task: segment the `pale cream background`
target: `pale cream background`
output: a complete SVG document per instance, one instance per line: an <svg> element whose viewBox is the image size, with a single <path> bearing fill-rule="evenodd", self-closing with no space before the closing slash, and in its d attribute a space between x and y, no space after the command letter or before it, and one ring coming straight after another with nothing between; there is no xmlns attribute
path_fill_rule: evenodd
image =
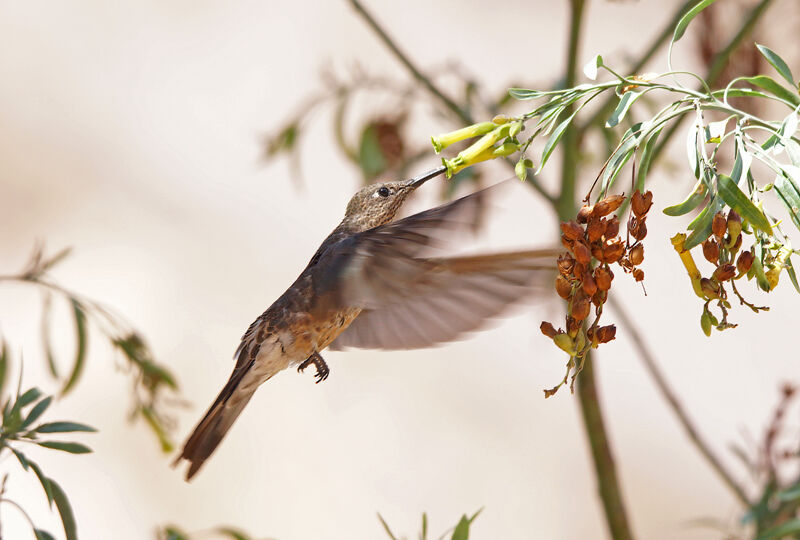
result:
<svg viewBox="0 0 800 540"><path fill-rule="evenodd" d="M356 61L374 72L401 77L405 74L344 2L103 2L1 2L0 14L0 273L18 270L37 237L54 249L72 245L76 253L55 272L59 282L117 308L144 332L159 357L173 368L194 407L181 413L180 434L185 435L229 375L231 355L243 330L293 279L342 213L359 175L332 149L328 114L322 114L303 148L307 187L301 191L290 181L286 164L260 165L258 137L283 122L302 95L318 88L321 66L346 70ZM116 371L108 350L95 339L81 393L56 405L49 418L78 418L100 428L100 434L83 437L96 452L81 458L31 451L72 496L82 538L149 539L156 525L172 522L194 531L225 523L280 540L383 538L375 513L379 510L398 533L416 536L422 511L428 511L435 533L455 523L461 513L485 508L474 528L475 539L603 538L605 534L576 400L565 391L545 402L541 392L560 378L564 358L536 329L544 316L555 318L559 308L540 304L465 342L427 351L327 353L333 375L322 385L288 371L260 390L215 457L192 485L184 484L140 424L132 430L122 421L127 410L127 379ZM769 300L773 311L756 317L738 308L733 316L742 327L706 340L698 328L700 308L667 238L686 223L653 211L647 247L647 297L625 277L615 281L687 407L728 464L745 474L725 448L745 431L759 437L781 380L797 378L796 297L787 282ZM633 526L643 539L718 537L691 522L704 517L735 525L741 511L684 437L622 334L602 349L598 367L603 400ZM567 2L414 2L370 4L406 50L425 66L456 58L498 92L521 75L547 81L561 68ZM582 58L599 51L619 65L627 52L637 50L667 14L661 0L590 4ZM516 187L482 246L543 244L555 235L551 216L526 188ZM27 382L40 378L37 294L27 288L0 290L0 325L16 350L25 350ZM19 474L16 462L6 458L0 465L13 473L7 491L53 532L59 531L33 476ZM658 209L679 200L688 188L686 174L654 183ZM33 538L13 509L0 510L7 539ZM413 206L433 205L436 189L429 189Z"/></svg>

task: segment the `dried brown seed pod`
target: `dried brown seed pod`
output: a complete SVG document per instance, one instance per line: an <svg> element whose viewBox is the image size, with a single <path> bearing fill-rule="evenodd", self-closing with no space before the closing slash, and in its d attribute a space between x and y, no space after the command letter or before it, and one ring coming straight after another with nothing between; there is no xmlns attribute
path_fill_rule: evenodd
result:
<svg viewBox="0 0 800 540"><path fill-rule="evenodd" d="M619 239L608 241L603 249L603 253L602 262L609 263L617 262L621 258L625 251L625 247Z"/></svg>
<svg viewBox="0 0 800 540"><path fill-rule="evenodd" d="M631 205L632 210L635 216L641 217L646 215L652 205L652 192L648 191L643 194L637 189L632 196Z"/></svg>
<svg viewBox="0 0 800 540"><path fill-rule="evenodd" d="M568 298L572 291L572 287L568 280L562 275L558 275L556 279L555 284L555 288L557 293L560 297L565 299Z"/></svg>
<svg viewBox="0 0 800 540"><path fill-rule="evenodd" d="M594 280L599 290L606 291L610 289L613 278L613 274L610 269L603 266L598 266L594 271Z"/></svg>
<svg viewBox="0 0 800 540"><path fill-rule="evenodd" d="M583 274L581 279L583 291L590 297L594 295L598 288L593 277L591 272L587 269Z"/></svg>
<svg viewBox="0 0 800 540"><path fill-rule="evenodd" d="M603 244L599 243L593 243L591 246L591 252L593 257L598 260L602 260L603 256Z"/></svg>
<svg viewBox="0 0 800 540"><path fill-rule="evenodd" d="M550 322L545 321L541 323L540 328L541 332L546 336L552 339L559 333Z"/></svg>
<svg viewBox="0 0 800 540"><path fill-rule="evenodd" d="M607 291L598 290L592 297L592 303L597 307L602 306L605 302L607 298Z"/></svg>
<svg viewBox="0 0 800 540"><path fill-rule="evenodd" d="M632 273L633 276L636 282L641 282L644 278L644 271L639 268L635 268Z"/></svg>
<svg viewBox="0 0 800 540"><path fill-rule="evenodd" d="M582 320L578 320L568 314L566 317L566 329L567 333L571 336L575 336L580 329L582 325Z"/></svg>
<svg viewBox="0 0 800 540"><path fill-rule="evenodd" d="M714 239L709 239L702 243L702 248L704 257L710 262L714 264L718 263L720 250L719 245Z"/></svg>
<svg viewBox="0 0 800 540"><path fill-rule="evenodd" d="M716 280L721 282L726 281L730 279L735 276L736 272L736 267L732 264L725 264L720 266L714 271L713 276Z"/></svg>
<svg viewBox="0 0 800 540"><path fill-rule="evenodd" d="M719 294L720 288L719 284L715 282L708 278L703 277L700 282L702 291L708 299L715 299L719 298Z"/></svg>
<svg viewBox="0 0 800 540"><path fill-rule="evenodd" d="M609 325L600 327L596 329L595 336L599 343L606 343L614 339L615 339L616 329L615 325Z"/></svg>
<svg viewBox="0 0 800 540"><path fill-rule="evenodd" d="M592 217L587 224L586 235L590 243L598 241L603 235L606 227L606 223L604 219L596 218Z"/></svg>
<svg viewBox="0 0 800 540"><path fill-rule="evenodd" d="M562 222L560 225L563 236L568 239L573 240L583 237L584 233L584 229L579 224L574 221L569 221L567 222Z"/></svg>
<svg viewBox="0 0 800 540"><path fill-rule="evenodd" d="M589 249L586 245L579 241L573 246L573 252L578 263L586 266L590 263L592 255Z"/></svg>
<svg viewBox="0 0 800 540"><path fill-rule="evenodd" d="M622 195L614 195L605 198L594 205L594 209L592 213L593 217L603 217L615 211L622 205L626 198Z"/></svg>
<svg viewBox="0 0 800 540"><path fill-rule="evenodd" d="M619 226L620 224L618 216L613 216L607 220L604 235L606 239L610 239L617 236L619 232Z"/></svg>
<svg viewBox="0 0 800 540"><path fill-rule="evenodd" d="M578 321L582 321L589 315L591 304L590 298L579 288L573 296L570 312L571 317Z"/></svg>
<svg viewBox="0 0 800 540"><path fill-rule="evenodd" d="M647 227L644 218L638 218L632 217L629 223L629 232L631 236L637 240L641 241L646 237L647 233Z"/></svg>
<svg viewBox="0 0 800 540"><path fill-rule="evenodd" d="M736 265L737 269L740 274L744 274L748 272L752 265L754 260L754 256L751 251L747 250L742 252L739 256L737 260Z"/></svg>
<svg viewBox="0 0 800 540"><path fill-rule="evenodd" d="M727 220L725 214L722 212L717 212L714 217L712 221L712 231L714 235L719 242L723 237L727 230Z"/></svg>
<svg viewBox="0 0 800 540"><path fill-rule="evenodd" d="M580 224L586 224L589 218L592 214L595 206L590 205L586 205L579 209L576 217L576 221Z"/></svg>
<svg viewBox="0 0 800 540"><path fill-rule="evenodd" d="M574 267L575 261L573 257L568 253L566 253L559 256L557 260L557 264L560 274L566 277L570 275Z"/></svg>
<svg viewBox="0 0 800 540"><path fill-rule="evenodd" d="M630 249L628 257L632 264L636 266L642 263L644 258L644 246L640 243L638 243Z"/></svg>

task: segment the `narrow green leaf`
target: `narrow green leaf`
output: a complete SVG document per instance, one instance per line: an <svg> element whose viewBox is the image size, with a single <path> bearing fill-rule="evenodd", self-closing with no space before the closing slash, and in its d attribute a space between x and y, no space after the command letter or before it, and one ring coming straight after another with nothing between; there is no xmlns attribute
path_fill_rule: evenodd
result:
<svg viewBox="0 0 800 540"><path fill-rule="evenodd" d="M86 446L80 443L56 441L36 441L36 444L43 447L51 449L59 450L74 454L83 454L90 453L93 451Z"/></svg>
<svg viewBox="0 0 800 540"><path fill-rule="evenodd" d="M24 429L33 424L45 411L49 406L52 401L52 396L49 396L44 399L38 402L31 410L21 425L19 429Z"/></svg>
<svg viewBox="0 0 800 540"><path fill-rule="evenodd" d="M30 463L23 453L14 448L10 446L5 446L10 449L20 463L24 470L28 470L30 466Z"/></svg>
<svg viewBox="0 0 800 540"><path fill-rule="evenodd" d="M468 540L469 534L470 522L466 515L463 515L456 526L450 540Z"/></svg>
<svg viewBox="0 0 800 540"><path fill-rule="evenodd" d="M797 277L795 270L791 262L791 258L787 258L785 265L786 270L794 287L799 294L800 292L800 284Z"/></svg>
<svg viewBox="0 0 800 540"><path fill-rule="evenodd" d="M87 349L88 337L86 322L86 316L82 306L77 300L72 299L72 305L75 325L76 337L76 351L75 362L70 375L61 392L61 395L65 395L72 389L79 379L83 371Z"/></svg>
<svg viewBox="0 0 800 540"><path fill-rule="evenodd" d="M706 198L706 189L702 181L698 180L693 189L684 201L675 205L663 209L664 214L675 217L683 215L688 213L695 209Z"/></svg>
<svg viewBox="0 0 800 540"><path fill-rule="evenodd" d="M50 339L50 325L51 303L51 294L47 293L44 298L42 307L41 328L41 333L42 343L48 365L48 368L52 376L57 379L59 378L59 374L54 354L52 350Z"/></svg>
<svg viewBox="0 0 800 540"><path fill-rule="evenodd" d="M644 190L645 180L649 171L659 134L663 128L663 125L650 133L649 136L643 146L637 170L636 189Z"/></svg>
<svg viewBox="0 0 800 540"><path fill-rule="evenodd" d="M604 171L601 181L600 188L601 193L605 193L611 186L622 168L635 153L642 131L642 123L637 123L626 131L625 135L623 135L623 143L616 149Z"/></svg>
<svg viewBox="0 0 800 540"><path fill-rule="evenodd" d="M615 110L606 122L605 127L610 128L614 127L620 123L624 118L631 105L643 94L641 92L629 91L622 95Z"/></svg>
<svg viewBox="0 0 800 540"><path fill-rule="evenodd" d="M77 540L77 527L72 509L68 499L65 493L58 483L51 479L50 480L53 494L53 498L60 515L65 532L66 540Z"/></svg>
<svg viewBox="0 0 800 540"><path fill-rule="evenodd" d="M34 387L35 388L31 388L22 394L18 399L15 406L20 410L38 399L42 394L39 389Z"/></svg>
<svg viewBox="0 0 800 540"><path fill-rule="evenodd" d="M709 123L705 129L705 142L708 143L719 144L727 131L727 125L731 117L728 117L723 120Z"/></svg>
<svg viewBox="0 0 800 540"><path fill-rule="evenodd" d="M7 349L7 345L4 339L0 335L0 396L3 396L9 365L9 358Z"/></svg>
<svg viewBox="0 0 800 540"><path fill-rule="evenodd" d="M672 39L673 43L681 39L690 23L696 15L715 2L717 0L702 0L697 4L682 17L675 28Z"/></svg>
<svg viewBox="0 0 800 540"><path fill-rule="evenodd" d="M791 501L795 500L800 499L800 483L790 488L778 493L778 500L785 502Z"/></svg>
<svg viewBox="0 0 800 540"><path fill-rule="evenodd" d="M428 526L427 514L423 511L422 518L421 539L422 540L427 540Z"/></svg>
<svg viewBox="0 0 800 540"><path fill-rule="evenodd" d="M93 427L80 423L65 421L58 421L43 424L37 427L34 431L38 433L51 433L74 432L97 432L97 430Z"/></svg>
<svg viewBox="0 0 800 540"><path fill-rule="evenodd" d="M700 126L697 121L690 127L687 133L686 146L687 159L695 178L700 179L700 157L697 144Z"/></svg>
<svg viewBox="0 0 800 540"><path fill-rule="evenodd" d="M598 54L583 66L583 72L587 78L593 81L597 79L598 69L603 63L602 56Z"/></svg>
<svg viewBox="0 0 800 540"><path fill-rule="evenodd" d="M800 105L800 96L784 87L776 81L770 77L765 75L758 75L756 76L743 78L742 81L755 85L788 102L793 104L795 107Z"/></svg>
<svg viewBox="0 0 800 540"><path fill-rule="evenodd" d="M391 540L398 540L394 535L386 522L380 514L379 512L377 515L379 520L381 523L385 531Z"/></svg>
<svg viewBox="0 0 800 540"><path fill-rule="evenodd" d="M520 88L509 88L509 94L514 98L520 100L529 100L538 98L544 95L540 92L535 90Z"/></svg>
<svg viewBox="0 0 800 540"><path fill-rule="evenodd" d="M578 111L576 110L558 125L548 139L543 150L541 161L535 174L539 174L565 131L568 127Z"/></svg>
<svg viewBox="0 0 800 540"><path fill-rule="evenodd" d="M763 265L764 251L762 244L758 242L753 246L754 259L751 270L756 279L758 285L763 291L768 292L770 291L770 285L769 281L766 277ZM748 273L749 278L750 273Z"/></svg>
<svg viewBox="0 0 800 540"><path fill-rule="evenodd" d="M756 43L756 47L773 67L794 89L798 86L794 79L790 69L784 60L776 53L767 47Z"/></svg>
<svg viewBox="0 0 800 540"><path fill-rule="evenodd" d="M689 234L684 244L685 249L692 249L707 239L711 234L711 227L714 215L721 209L723 205L722 200L715 196L704 209L700 213L687 227L693 232Z"/></svg>
<svg viewBox="0 0 800 540"><path fill-rule="evenodd" d="M54 500L53 492L52 487L51 480L45 476L39 466L34 461L28 460L29 465L34 472L38 479L44 491L47 498L48 502L51 507Z"/></svg>
<svg viewBox="0 0 800 540"><path fill-rule="evenodd" d="M165 540L190 540L189 536L184 532L176 527L172 526L167 526L164 530Z"/></svg>
<svg viewBox="0 0 800 540"><path fill-rule="evenodd" d="M228 527L220 527L215 530L220 534L229 537L234 540L251 540L250 536L236 529Z"/></svg>
<svg viewBox="0 0 800 540"><path fill-rule="evenodd" d="M769 235L772 235L772 228L768 220L761 210L758 209L749 198L728 175L719 174L717 183L719 195L725 203L736 211L744 220L748 222L754 227Z"/></svg>
<svg viewBox="0 0 800 540"><path fill-rule="evenodd" d="M773 185L781 201L787 209L791 219L795 226L800 230L800 191L791 179L783 175L777 175Z"/></svg>
<svg viewBox="0 0 800 540"><path fill-rule="evenodd" d="M41 529L34 529L35 539L38 540L55 540L55 538L49 533Z"/></svg>
<svg viewBox="0 0 800 540"><path fill-rule="evenodd" d="M792 518L777 526L769 529L761 533L756 540L771 540L789 537L789 536L800 532L800 518Z"/></svg>

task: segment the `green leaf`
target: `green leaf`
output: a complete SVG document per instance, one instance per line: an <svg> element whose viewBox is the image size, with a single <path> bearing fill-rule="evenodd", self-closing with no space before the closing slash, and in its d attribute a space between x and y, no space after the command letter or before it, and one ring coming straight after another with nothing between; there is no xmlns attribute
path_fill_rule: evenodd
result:
<svg viewBox="0 0 800 540"><path fill-rule="evenodd" d="M790 488L778 493L778 500L785 502L787 502L800 499L800 483Z"/></svg>
<svg viewBox="0 0 800 540"><path fill-rule="evenodd" d="M773 67L793 88L797 88L797 84L794 79L790 69L784 60L776 53L767 47L756 43L756 47Z"/></svg>
<svg viewBox="0 0 800 540"><path fill-rule="evenodd" d="M141 406L139 411L149 427L151 428L157 437L161 446L162 453L170 453L174 448L174 444L161 420L151 407L147 406Z"/></svg>
<svg viewBox="0 0 800 540"><path fill-rule="evenodd" d="M68 499L65 493L58 483L51 479L50 480L53 494L53 498L60 515L65 532L66 540L77 540L77 527L72 509Z"/></svg>
<svg viewBox="0 0 800 540"><path fill-rule="evenodd" d="M683 215L688 213L695 209L706 198L706 189L702 181L698 180L693 189L684 201L675 205L663 209L664 214L675 217Z"/></svg>
<svg viewBox="0 0 800 540"><path fill-rule="evenodd" d="M421 539L422 540L427 540L428 525L427 514L423 511L422 518Z"/></svg>
<svg viewBox="0 0 800 540"><path fill-rule="evenodd" d="M222 535L227 536L234 540L251 540L250 536L236 529L231 528L227 527L221 527L216 529L217 532Z"/></svg>
<svg viewBox="0 0 800 540"><path fill-rule="evenodd" d="M797 277L795 270L791 262L791 258L787 258L785 264L785 268L787 272L794 287L799 294L800 292L800 284Z"/></svg>
<svg viewBox="0 0 800 540"><path fill-rule="evenodd" d="M18 399L15 406L20 410L38 399L42 394L39 389L34 387L35 388L31 388L22 394Z"/></svg>
<svg viewBox="0 0 800 540"><path fill-rule="evenodd" d="M72 389L79 379L82 373L84 367L87 348L87 342L88 338L86 322L86 316L82 306L77 300L72 299L72 304L76 334L76 351L75 362L73 366L72 371L67 381L61 391L61 396L65 395Z"/></svg>
<svg viewBox="0 0 800 540"><path fill-rule="evenodd" d="M189 536L184 532L176 527L172 526L168 526L164 528L165 540L190 540Z"/></svg>
<svg viewBox="0 0 800 540"><path fill-rule="evenodd" d="M763 265L764 251L761 242L756 242L753 247L754 259L751 269L751 271L756 278L758 286L765 292L769 292L771 287L769 281L766 277Z"/></svg>
<svg viewBox="0 0 800 540"><path fill-rule="evenodd" d="M535 174L539 174L565 131L579 110L576 110L567 118L560 123L553 132L548 139L543 150L541 161Z"/></svg>
<svg viewBox="0 0 800 540"><path fill-rule="evenodd" d="M793 518L779 525L761 533L756 540L770 540L789 537L787 536L800 532L800 518Z"/></svg>
<svg viewBox="0 0 800 540"><path fill-rule="evenodd" d="M468 540L469 537L470 527L475 518L479 515L482 509L476 512L473 516L469 518L465 515L462 516L460 520L456 526L452 536L450 540Z"/></svg>
<svg viewBox="0 0 800 540"><path fill-rule="evenodd" d="M706 143L716 144L720 143L727 130L727 125L730 119L730 117L723 120L709 123L705 129Z"/></svg>
<svg viewBox="0 0 800 540"><path fill-rule="evenodd" d="M30 467L30 463L23 453L14 448L10 446L5 446L10 449L20 463L23 469L27 471Z"/></svg>
<svg viewBox="0 0 800 540"><path fill-rule="evenodd" d="M529 100L538 98L544 95L542 92L534 90L529 89L517 88L510 88L509 91L509 95L516 99L521 100Z"/></svg>
<svg viewBox="0 0 800 540"><path fill-rule="evenodd" d="M644 188L645 180L651 164L659 134L663 128L663 123L662 126L657 128L651 132L643 147L641 154L637 171L636 189L643 190Z"/></svg>
<svg viewBox="0 0 800 540"><path fill-rule="evenodd" d="M690 168L693 172L695 178L700 178L700 166L701 158L697 146L700 127L697 121L690 128L687 133L686 146L687 157Z"/></svg>
<svg viewBox="0 0 800 540"><path fill-rule="evenodd" d="M791 179L783 175L778 175L773 183L774 189L778 194L781 201L788 211L792 221L799 230L800 228L800 191Z"/></svg>
<svg viewBox="0 0 800 540"><path fill-rule="evenodd" d="M75 432L98 432L95 428L84 424L66 421L57 421L43 424L37 427L34 431L38 433L52 433Z"/></svg>
<svg viewBox="0 0 800 540"><path fill-rule="evenodd" d="M381 523L385 531L391 540L398 540L394 535L386 522L380 514L379 512L377 515L379 520Z"/></svg>
<svg viewBox="0 0 800 540"><path fill-rule="evenodd" d="M38 540L55 540L55 538L49 533L43 530L39 529L34 529L35 539Z"/></svg>
<svg viewBox="0 0 800 540"><path fill-rule="evenodd" d="M636 148L639 142L639 138L642 132L642 123L637 123L626 131L622 139L623 142L619 145L610 159L603 173L600 190L604 194L610 187L622 168L635 153Z"/></svg>
<svg viewBox="0 0 800 540"><path fill-rule="evenodd" d="M749 198L728 175L719 174L717 183L719 195L726 204L732 208L741 216L743 220L748 222L757 229L769 235L772 235L772 228L768 220L761 210L758 209Z"/></svg>
<svg viewBox="0 0 800 540"><path fill-rule="evenodd" d="M47 498L48 502L51 507L54 500L53 490L51 480L44 475L40 467L34 461L28 460L29 465L34 472L38 479L44 491Z"/></svg>
<svg viewBox="0 0 800 540"><path fill-rule="evenodd" d="M610 128L614 127L620 123L624 118L631 105L644 93L632 91L628 91L622 95L617 106L610 117L606 122L605 127Z"/></svg>
<svg viewBox="0 0 800 540"><path fill-rule="evenodd" d="M45 411L49 406L52 401L52 396L49 396L44 399L38 402L31 410L21 425L19 429L24 429L33 424Z"/></svg>
<svg viewBox="0 0 800 540"><path fill-rule="evenodd" d="M682 17L675 28L672 39L673 43L681 39L690 23L696 15L715 2L717 0L702 0L697 4Z"/></svg>
<svg viewBox="0 0 800 540"><path fill-rule="evenodd" d="M603 65L603 61L602 56L598 54L591 60L584 65L583 70L584 73L587 78L593 81L596 80L598 72L598 68Z"/></svg>
<svg viewBox="0 0 800 540"><path fill-rule="evenodd" d="M59 450L74 454L81 454L92 453L91 449L80 443L56 441L36 441L36 444L43 447L51 449Z"/></svg>
<svg viewBox="0 0 800 540"><path fill-rule="evenodd" d="M6 379L8 372L9 362L9 358L7 349L7 345L4 339L0 335L0 396L4 395L3 394L3 390L5 386Z"/></svg>
<svg viewBox="0 0 800 540"><path fill-rule="evenodd" d="M776 81L770 77L765 75L758 75L756 76L743 78L742 81L755 85L792 104L796 107L796 106L800 105L800 96L784 87Z"/></svg>
<svg viewBox="0 0 800 540"><path fill-rule="evenodd" d="M687 250L692 249L707 239L711 234L711 228L714 215L722 208L723 204L719 197L714 197L695 219L687 226L692 232L688 236L684 243L684 248Z"/></svg>
<svg viewBox="0 0 800 540"><path fill-rule="evenodd" d="M41 332L42 343L48 365L48 368L51 374L54 378L58 379L59 375L55 358L52 349L50 339L50 319L51 295L48 293L44 298L42 307Z"/></svg>

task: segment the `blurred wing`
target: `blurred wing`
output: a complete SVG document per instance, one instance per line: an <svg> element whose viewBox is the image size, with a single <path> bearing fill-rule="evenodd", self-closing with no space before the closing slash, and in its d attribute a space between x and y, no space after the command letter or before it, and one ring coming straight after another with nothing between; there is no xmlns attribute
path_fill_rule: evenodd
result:
<svg viewBox="0 0 800 540"><path fill-rule="evenodd" d="M334 350L349 347L392 350L422 348L453 340L466 332L478 329L487 319L499 315L506 307L531 293L534 280L554 269L554 259L557 252L553 250L541 250L444 259L416 259L405 257L400 260L384 261L375 257L362 269L369 278L358 287L359 294L370 296L365 308L353 322L330 346Z"/></svg>

